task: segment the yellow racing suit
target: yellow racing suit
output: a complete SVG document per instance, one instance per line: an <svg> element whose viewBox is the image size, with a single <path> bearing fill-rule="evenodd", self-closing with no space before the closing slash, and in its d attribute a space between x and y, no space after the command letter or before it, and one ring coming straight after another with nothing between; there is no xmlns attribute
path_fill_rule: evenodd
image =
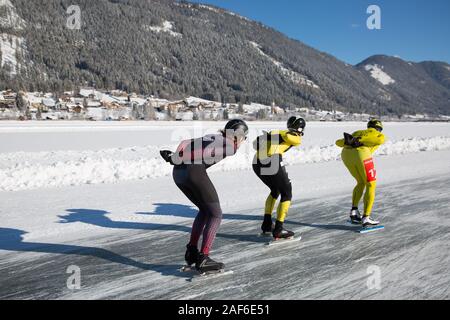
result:
<svg viewBox="0 0 450 320"><path fill-rule="evenodd" d="M253 165L253 169L256 174L262 181L266 185L270 188L271 192L266 201L265 206L265 215L272 215L277 199L281 196L280 203L277 212L277 221L284 222L291 204L292 198L292 186L286 170L283 163L283 154L292 148L300 145L302 141L302 137L299 132L288 130L274 130L262 137L259 137L255 142L255 148L257 151Z"/></svg>
<svg viewBox="0 0 450 320"><path fill-rule="evenodd" d="M376 187L376 171L373 159L373 154L379 147L385 143L385 136L380 132L372 128L368 128L370 129L358 131L353 133L353 137L358 138L362 146L354 148L345 144L345 139L336 140L336 145L343 148L342 155L342 159L345 165L351 174L356 179L357 184L353 192L353 207L358 207L365 190L364 203L364 216L368 218L371 214L375 199Z"/></svg>

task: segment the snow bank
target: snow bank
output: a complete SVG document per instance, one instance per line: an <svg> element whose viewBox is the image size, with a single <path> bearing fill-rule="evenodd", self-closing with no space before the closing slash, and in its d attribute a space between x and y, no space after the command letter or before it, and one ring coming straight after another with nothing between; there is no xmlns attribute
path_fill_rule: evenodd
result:
<svg viewBox="0 0 450 320"><path fill-rule="evenodd" d="M159 157L159 148L155 146L107 149L98 151L72 151L40 152L36 153L24 152L9 153L0 155L0 191L10 191L89 184L98 184L115 183L123 181L149 179L170 175L172 168ZM450 149L450 137L439 136L428 138L413 138L396 141L390 141L380 148L377 154L383 156ZM341 149L333 145L292 149L285 157L285 163L289 165L335 161L340 159ZM251 168L254 152L249 143L239 151L237 155L226 159L213 168L211 172L247 170ZM171 150L177 147L171 145Z"/></svg>

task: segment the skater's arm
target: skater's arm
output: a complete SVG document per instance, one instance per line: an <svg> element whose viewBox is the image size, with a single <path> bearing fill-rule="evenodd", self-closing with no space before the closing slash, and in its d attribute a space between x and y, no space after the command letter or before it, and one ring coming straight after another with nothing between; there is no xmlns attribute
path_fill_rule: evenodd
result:
<svg viewBox="0 0 450 320"><path fill-rule="evenodd" d="M285 142L290 145L295 147L300 145L302 141L301 134L297 132L291 131L282 131L280 134L280 135L284 142Z"/></svg>
<svg viewBox="0 0 450 320"><path fill-rule="evenodd" d="M204 144L203 149L203 158L206 164L215 164L228 157L235 155L238 149L237 142L232 139L218 135L211 137L212 139Z"/></svg>
<svg viewBox="0 0 450 320"><path fill-rule="evenodd" d="M341 148L344 148L345 144L345 140L344 139L340 139L336 141L336 145Z"/></svg>
<svg viewBox="0 0 450 320"><path fill-rule="evenodd" d="M364 146L369 147L377 147L383 145L385 142L385 138L384 134L377 132L373 132L371 131L361 136L360 141Z"/></svg>
<svg viewBox="0 0 450 320"><path fill-rule="evenodd" d="M160 151L160 153L161 156L166 162L172 164L170 165L174 165L174 163L172 159L173 153L172 151L167 150L164 150Z"/></svg>

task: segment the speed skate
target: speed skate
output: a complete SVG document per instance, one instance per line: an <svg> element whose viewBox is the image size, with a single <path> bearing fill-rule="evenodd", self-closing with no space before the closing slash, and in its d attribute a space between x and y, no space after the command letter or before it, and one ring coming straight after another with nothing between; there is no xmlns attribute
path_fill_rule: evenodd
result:
<svg viewBox="0 0 450 320"><path fill-rule="evenodd" d="M191 281L195 280L204 279L208 279L220 277L234 274L234 271L230 270L220 269L222 270L204 272L202 273L198 271L195 267L189 266L183 266L180 270L181 273L186 273L191 275Z"/></svg>
<svg viewBox="0 0 450 320"><path fill-rule="evenodd" d="M365 234L383 230L385 229L385 226L381 225L364 227L363 228L362 224L356 224L350 220L347 220L347 224L348 223L354 226L359 226L359 229L356 231L361 234Z"/></svg>
<svg viewBox="0 0 450 320"><path fill-rule="evenodd" d="M285 239L273 239L265 244L266 247L272 247L286 245L296 243L301 241L302 240L301 236L295 236Z"/></svg>

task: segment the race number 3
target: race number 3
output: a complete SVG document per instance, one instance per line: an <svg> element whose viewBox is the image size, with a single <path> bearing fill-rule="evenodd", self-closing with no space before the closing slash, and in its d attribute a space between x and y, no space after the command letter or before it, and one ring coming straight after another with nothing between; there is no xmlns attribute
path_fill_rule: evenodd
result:
<svg viewBox="0 0 450 320"><path fill-rule="evenodd" d="M364 165L368 182L372 182L376 181L376 170L375 168L373 159L372 158L364 161Z"/></svg>

